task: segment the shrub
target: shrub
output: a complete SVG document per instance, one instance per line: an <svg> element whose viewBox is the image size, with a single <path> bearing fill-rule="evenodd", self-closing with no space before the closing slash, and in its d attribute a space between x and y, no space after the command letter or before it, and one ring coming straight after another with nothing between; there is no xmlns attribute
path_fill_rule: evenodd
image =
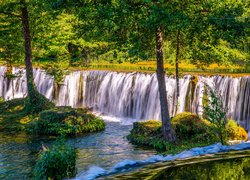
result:
<svg viewBox="0 0 250 180"><path fill-rule="evenodd" d="M228 122L226 126L227 136L229 140L242 140L247 141L248 139L248 135L245 129L241 127L233 120L228 120Z"/></svg>
<svg viewBox="0 0 250 180"><path fill-rule="evenodd" d="M85 109L74 109L70 107L56 107L56 108L49 110L44 111L40 113L38 119L32 124L31 124L30 128L33 133L47 135L77 135L82 133L95 132L103 130L105 128L105 124L103 120L102 120L90 113Z"/></svg>
<svg viewBox="0 0 250 180"><path fill-rule="evenodd" d="M213 130L216 135L217 133L219 137L222 144L226 144L227 140L226 129L226 121L227 121L226 117L227 109L225 108L224 107L221 99L218 92L215 90L214 90L207 86L208 90L208 95L209 97L207 105L204 108L204 115L207 120L213 124Z"/></svg>
<svg viewBox="0 0 250 180"><path fill-rule="evenodd" d="M41 94L36 90L34 92L34 97L36 98L32 99L28 98L30 97L25 98L25 108L27 113L30 114L38 114L43 111L55 107L54 103L53 103L43 95Z"/></svg>
<svg viewBox="0 0 250 180"><path fill-rule="evenodd" d="M39 158L35 166L34 170L34 174L37 180L38 179L50 179L59 180L67 178L71 178L75 176L77 172L76 165L76 149L68 145L66 145L63 139L60 139L53 145L51 149L45 150L40 153Z"/></svg>
<svg viewBox="0 0 250 180"><path fill-rule="evenodd" d="M150 121L140 122L136 122L133 124L133 128L130 133L127 137L132 143L145 146L149 146L154 148L158 150L165 150L166 148L166 144L163 140L161 130L161 123L160 121L152 120L148 120Z"/></svg>
<svg viewBox="0 0 250 180"><path fill-rule="evenodd" d="M198 115L190 113L191 112L186 112L178 114L171 119L172 124L175 131L179 139L180 138L191 138L196 135L199 134L203 134L207 132L209 130L208 127L209 122L200 118Z"/></svg>
<svg viewBox="0 0 250 180"><path fill-rule="evenodd" d="M127 137L129 141L133 143L133 144L151 147L158 150L162 150L175 153L185 149L199 146L203 146L220 141L219 135L214 132L215 125L206 120L202 119L197 115L188 112L184 112L177 115L171 119L172 124L176 134L177 140L173 143L167 142L163 140L161 130L161 121L150 120L145 122L135 122L132 129ZM226 126L227 136L228 134L228 139L233 140L247 140L248 136L245 130L241 127L233 120L229 120Z"/></svg>
<svg viewBox="0 0 250 180"><path fill-rule="evenodd" d="M133 128L131 132L136 133L136 134L139 133L145 135L154 135L158 134L158 131L161 131L161 123L160 121L152 120L147 120L149 121L141 122L136 122L133 124Z"/></svg>

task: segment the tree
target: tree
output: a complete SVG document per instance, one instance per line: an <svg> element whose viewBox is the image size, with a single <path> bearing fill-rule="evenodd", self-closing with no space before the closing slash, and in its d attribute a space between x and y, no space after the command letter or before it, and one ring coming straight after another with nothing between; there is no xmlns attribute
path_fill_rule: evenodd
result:
<svg viewBox="0 0 250 180"><path fill-rule="evenodd" d="M244 64L247 60L248 57L246 47L247 43L246 42L249 37L249 19L249 7L244 0L236 0L219 2L214 0L210 0L205 2L202 10L200 16L194 17L192 25L190 28L190 35L193 35L189 39L190 58L192 63L200 65L206 65L214 63L220 64L224 64L228 65L237 63L240 64Z"/></svg>
<svg viewBox="0 0 250 180"><path fill-rule="evenodd" d="M48 101L45 97L38 92L35 86L33 78L32 55L31 40L31 36L29 20L28 7L26 0L21 0L17 2L9 0L11 1L4 1L4 2L0 9L0 15L7 18L0 25L5 28L0 32L5 35L9 35L11 41L4 46L3 47L3 52L4 56L5 60L12 62L13 59L17 61L24 56L24 58L26 73L26 77L28 96L26 106L28 113L37 113L44 109L46 109L52 106L52 103ZM19 28L14 30L10 25L9 22L13 23L13 26ZM17 48L12 47L16 41ZM5 45L1 38L1 44ZM23 40L21 39L21 33L23 35ZM21 50L24 49L24 55ZM20 42L24 45L21 47ZM18 32L19 29L22 33ZM36 1L32 2L35 3Z"/></svg>
<svg viewBox="0 0 250 180"><path fill-rule="evenodd" d="M165 81L165 71L163 61L163 37L164 31L167 25L166 16L169 15L168 3L164 3L159 1L127 1L129 0L122 1L118 0L112 1L97 1L93 0L89 1L81 0L83 1L66 2L62 0L55 3L58 8L72 7L75 7L75 12L84 23L81 27L84 37L91 37L91 40L100 41L104 41L114 43L117 47L122 48L127 50L130 57L133 58L139 58L144 59L152 54L156 47L156 51L155 55L157 63L157 75L159 90L161 110L162 128L163 136L165 140L174 141L175 139L174 132L170 120Z"/></svg>
<svg viewBox="0 0 250 180"><path fill-rule="evenodd" d="M36 97L36 91L33 79L33 75L32 58L31 39L29 23L29 19L27 7L25 0L20 0L21 8L21 15L23 30L24 45L25 53L25 62L26 76L27 84L28 96L31 102L30 102L31 104L35 101Z"/></svg>
<svg viewBox="0 0 250 180"><path fill-rule="evenodd" d="M207 120L212 124L214 132L215 133L219 135L219 138L222 144L226 144L227 142L227 136L226 129L227 117L226 119L227 110L223 105L223 104L218 92L217 91L212 89L207 85L206 86L207 90L208 88L208 93L209 99L207 99L207 104L204 108L204 115Z"/></svg>

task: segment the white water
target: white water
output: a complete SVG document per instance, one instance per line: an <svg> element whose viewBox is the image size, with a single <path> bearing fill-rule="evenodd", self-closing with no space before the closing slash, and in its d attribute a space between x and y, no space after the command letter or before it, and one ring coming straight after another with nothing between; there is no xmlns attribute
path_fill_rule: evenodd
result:
<svg viewBox="0 0 250 180"><path fill-rule="evenodd" d="M53 78L45 74L45 72L39 69L34 69L34 80L39 92L43 94L48 98L55 101L57 105L62 106L66 105L76 107L88 106L95 112L101 113L103 116L115 118L122 121L123 124L129 124L136 121L151 119L160 119L160 109L158 89L157 79L155 74L111 72L107 71L76 71L66 76L63 84L60 88L57 93L53 93ZM228 118L232 118L237 121L248 130L250 129L250 77L237 77L237 78L218 76L206 77L199 76L196 84L191 83L192 76L186 76L180 79L180 96L177 103L176 98L176 86L175 79L171 77L166 77L166 84L168 100L170 115L172 116L177 113L185 111L190 111L202 115L203 111L202 104L204 92L204 83L208 84L211 88L216 88L219 92L223 100L224 104L228 109ZM0 95L6 100L13 98L13 91L15 98L26 96L26 82L25 74L21 77L10 82L4 77L6 67L0 67ZM25 70L18 68L13 68L13 73ZM53 94L58 94L58 97L53 97ZM176 103L178 104L176 110Z"/></svg>
<svg viewBox="0 0 250 180"><path fill-rule="evenodd" d="M91 180L96 178L100 176L109 175L114 173L123 172L135 166L138 167L149 164L159 162L169 161L173 161L179 159L183 159L198 156L209 154L213 154L223 152L238 150L241 150L250 149L250 143L248 142L242 142L244 143L229 146L225 146L220 143L203 147L192 148L192 149L184 151L178 154L165 156L159 155L152 156L144 160L131 160L127 159L117 163L113 167L109 169L105 169L101 167L95 166L90 167L89 170L80 173L75 179L76 180Z"/></svg>

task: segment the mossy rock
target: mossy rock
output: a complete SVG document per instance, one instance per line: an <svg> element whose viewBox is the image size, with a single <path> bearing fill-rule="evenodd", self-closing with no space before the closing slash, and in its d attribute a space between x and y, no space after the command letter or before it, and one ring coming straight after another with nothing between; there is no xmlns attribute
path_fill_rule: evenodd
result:
<svg viewBox="0 0 250 180"><path fill-rule="evenodd" d="M21 98L19 99L15 99L3 102L0 103L0 131L1 131L14 134L25 129L27 124L32 120L32 116L29 116L25 109L25 98Z"/></svg>
<svg viewBox="0 0 250 180"><path fill-rule="evenodd" d="M248 139L248 135L245 129L238 125L236 121L232 120L229 120L226 126L226 130L227 134L229 140L242 140L247 141Z"/></svg>
<svg viewBox="0 0 250 180"><path fill-rule="evenodd" d="M161 122L156 120L148 120L150 121L140 122L134 122L133 127L130 133L127 137L128 140L134 144L139 145L152 147L158 150L165 150L166 148L165 142L164 142L162 138L161 127Z"/></svg>
<svg viewBox="0 0 250 180"><path fill-rule="evenodd" d="M55 104L48 99L43 95L36 90L35 89L33 97L36 97L32 99L28 97L27 96L25 103L25 108L27 112L27 113L32 114L36 114L36 115L45 110L47 110L55 107Z"/></svg>
<svg viewBox="0 0 250 180"><path fill-rule="evenodd" d="M74 109L70 107L55 107L55 108L41 112L39 116L35 122L31 124L30 128L29 128L31 132L38 134L45 135L78 135L84 133L93 132L97 132L102 130L105 128L105 124L103 120L97 117L89 112L85 109Z"/></svg>
<svg viewBox="0 0 250 180"><path fill-rule="evenodd" d="M43 111L39 114L39 119L42 120L46 120L52 122L61 122L67 118L67 117L72 116L78 116L78 114L76 110L70 107L64 106L66 107L62 106L64 107L56 107L52 109Z"/></svg>
<svg viewBox="0 0 250 180"><path fill-rule="evenodd" d="M133 125L133 130L132 128L133 133L141 133L145 135L150 135L159 134L157 133L161 131L161 122L156 120L147 120L149 121L141 122L135 122Z"/></svg>
<svg viewBox="0 0 250 180"><path fill-rule="evenodd" d="M0 114L7 114L12 113L18 111L18 112L24 110L24 109L26 98L19 98L17 99L13 99L8 101L2 102L0 104Z"/></svg>
<svg viewBox="0 0 250 180"><path fill-rule="evenodd" d="M194 138L195 138L198 140L204 140L204 138L208 140L208 138L214 138L214 136L210 131L210 127L209 122L205 120L200 118L198 115L190 113L191 112L184 112L179 114L178 114L171 119L171 122L176 133L179 139Z"/></svg>
<svg viewBox="0 0 250 180"><path fill-rule="evenodd" d="M163 138L162 133L161 122L156 120L149 120L151 121L139 122L135 122L132 129L130 133L127 137L130 142L137 145L149 147L153 148L160 151L165 151L168 153L177 153L187 149L199 146L203 146L211 144L216 142L213 136L209 133L209 129L205 128L198 126L199 127L200 127L199 132L199 133L193 135L188 138L185 135L185 138L180 135L184 132L182 131L177 131L176 134L177 137L176 142L172 143L164 141ZM186 113L184 117L184 115L183 116L179 115L179 117L183 117L183 118L174 119L175 123L174 128L180 128L179 123L185 122L186 120ZM203 120L198 117L198 119L195 115L196 121L193 122L200 121L203 126ZM193 114L191 114L191 117L187 118L189 120L193 120ZM193 131L193 129L191 128L186 128L187 132L190 133L189 129ZM208 122L204 121L204 126L206 126ZM189 126L187 125L191 124L192 126L192 123L188 123L183 127Z"/></svg>
<svg viewBox="0 0 250 180"><path fill-rule="evenodd" d="M175 131L177 139L175 143L171 143L163 141L161 127L161 121L151 120L143 122L135 122L131 131L129 135L127 136L128 140L134 144L144 146L151 147L158 150L170 152L178 152L185 149L199 146L203 146L215 143L220 141L219 136L215 133L214 129L214 125L206 120L202 119L197 115L188 112L184 112L177 115L171 119L171 122ZM228 140L247 140L248 136L247 132L234 121L233 120L229 120L226 126L226 130L228 138Z"/></svg>

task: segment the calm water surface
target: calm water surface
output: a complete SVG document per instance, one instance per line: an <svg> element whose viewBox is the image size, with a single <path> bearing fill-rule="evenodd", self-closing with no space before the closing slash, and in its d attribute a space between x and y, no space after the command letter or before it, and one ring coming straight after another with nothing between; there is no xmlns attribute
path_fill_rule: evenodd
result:
<svg viewBox="0 0 250 180"><path fill-rule="evenodd" d="M88 170L92 166L98 166L102 167L106 169L110 168L116 163L122 160L127 159L144 159L155 154L156 152L151 150L141 149L136 147L132 145L127 141L125 137L129 132L132 127L131 125L121 125L117 122L107 122L106 130L102 132L79 137L70 139L66 142L76 147L78 151L77 167L79 172ZM0 134L0 179L32 179L32 169L34 166L37 156L37 152L41 151L41 144L44 143L49 147L54 140L50 140L47 138L32 139L24 135L9 136L11 135Z"/></svg>

